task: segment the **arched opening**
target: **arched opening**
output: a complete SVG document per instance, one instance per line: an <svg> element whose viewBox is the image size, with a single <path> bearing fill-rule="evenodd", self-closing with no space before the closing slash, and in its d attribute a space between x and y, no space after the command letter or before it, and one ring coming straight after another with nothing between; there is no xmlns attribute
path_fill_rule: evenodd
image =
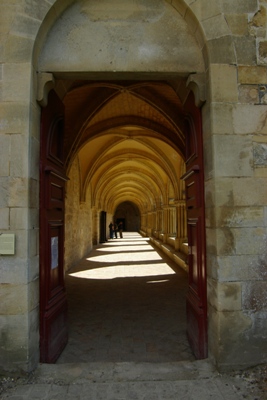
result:
<svg viewBox="0 0 267 400"><path fill-rule="evenodd" d="M168 67L176 65L175 72L167 71L161 57L152 52L148 64L156 62L158 70L151 74L135 72L135 62L131 59L126 69L120 65L121 59L117 58L121 72L114 74L107 71L95 74L91 71L81 72L76 61L84 65L83 53L76 54L73 65L68 59L64 67L62 61L68 54L64 51L59 59L54 50L55 36L59 35L57 44L72 36L73 15L79 18L86 16L83 27L78 34L82 49L84 36L80 36L84 28L91 30L91 12L97 4L93 2L82 2L89 6L81 12L76 3L66 11L50 31L45 44L39 56L40 77L44 76L44 84L49 83L50 75L41 71L51 70L55 78L54 91L64 107L65 126L62 153L58 149L58 154L64 154L62 170L70 180L59 191L57 182L52 183L48 203L52 204L66 188L67 198L61 205L65 220L65 270L72 266L96 244L105 240L103 231L111 219L123 219L126 229L136 226L141 233L160 243L173 248L180 263L186 269L188 260L191 289L187 309L191 344L198 358L205 358L207 353L206 332L206 295L204 221L202 143L200 113L195 104L188 85L188 78L192 71L192 56L195 61L194 74L203 70L203 62L200 50L185 20L179 15L181 26L172 32L172 41L176 40L178 31L188 38L189 48L185 48L182 43L176 44L176 48L183 48L183 65L179 57L174 61L167 50L167 43L162 46L170 63ZM55 304L49 315L46 307L51 299L57 303L49 285L43 304L46 309L47 319L42 334L50 336L54 325L58 328L58 338L65 333L64 318L54 313ZM48 153L41 174L41 183L47 175L60 176L57 160L51 160ZM198 213L193 215L190 233L191 242L187 247L187 215L186 204L189 200L190 210L201 209L201 219ZM173 20L173 10L168 4L162 3L157 11L161 25L167 16ZM138 212L138 218L128 218L122 216L131 203ZM53 280L49 259L47 268L44 256L41 260L41 268L48 269L48 282ZM46 214L47 203L44 191L41 214ZM49 236L46 251L52 254L51 243ZM55 296L64 296L64 284ZM103 60L100 56L97 70L101 72ZM45 362L52 362L57 355L53 358L41 359ZM49 112L42 121L46 126L46 118L51 116ZM47 133L43 128L41 142ZM90 241L84 234L90 230ZM147 47L152 46L148 35ZM56 219L47 224L57 225ZM139 55L140 64L145 57ZM50 109L50 99L45 109ZM42 232L48 229L41 225ZM145 15L150 11L145 8ZM185 182L180 179L183 174ZM107 57L113 56L107 52Z"/></svg>
<svg viewBox="0 0 267 400"><path fill-rule="evenodd" d="M124 231L137 232L141 231L140 230L141 224L141 218L139 209L134 203L127 201L123 202L117 206L114 216L114 220L118 225L121 221L122 223L122 227Z"/></svg>

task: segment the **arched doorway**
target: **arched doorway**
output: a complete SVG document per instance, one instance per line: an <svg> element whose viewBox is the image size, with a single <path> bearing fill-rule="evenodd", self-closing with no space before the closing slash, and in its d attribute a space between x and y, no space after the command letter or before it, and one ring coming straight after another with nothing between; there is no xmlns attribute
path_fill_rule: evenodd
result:
<svg viewBox="0 0 267 400"><path fill-rule="evenodd" d="M41 71L51 70L56 78L54 88L65 107L65 127L62 151L64 155L64 171L68 176L74 165L78 183L79 202L85 204L84 209L79 208L78 213L91 215L92 236L99 242L99 213L106 212L106 222L113 218L119 205L128 202L134 203L141 212L141 230L150 235L162 236L165 242L170 234L171 213L176 203L185 200L184 184L180 180L182 174L186 169L185 180L192 179L187 185L188 210L204 209L203 196L203 182L202 143L200 115L192 101L188 84L188 78L194 64L194 72L202 72L204 64L197 44L184 19L177 15L181 23L180 29L172 31L173 43L182 30L191 45L187 49L181 41L176 45L183 53L183 64L178 56L174 61L168 52L167 43L162 47L169 61L167 72L161 57L154 55L148 60L148 64L156 62L158 70L147 79L145 73L135 72L135 59L126 69L120 57L116 59L122 71L111 78L110 72L93 73L89 69L82 74L76 62L86 65L84 54L79 49L73 65L67 61L64 67L62 61L67 55L63 52L60 61L54 51L55 35L58 39L57 44L69 38L76 17L80 18L81 12L76 3L67 10L51 30L39 57L40 77L44 77L44 83L50 85L52 76ZM189 265L192 289L188 298L188 319L190 327L188 331L192 345L199 358L206 357L206 294L204 222L203 212L200 219L194 213L191 217L191 240L189 244ZM163 23L167 15L174 22L173 9L164 2L158 2L159 7L156 12ZM85 22L86 29L92 29L91 12L98 12L94 3L84 2L82 15L89 15ZM74 244L83 236L82 229L66 230L66 240ZM41 271L48 269L51 276L51 266L41 259ZM75 40L81 39L81 50L84 44L82 28ZM97 70L101 72L103 60L99 57ZM151 38L148 34L147 48L152 47ZM114 57L106 48L106 58ZM184 239L186 233L180 230L181 237L176 239ZM48 335L52 332L52 326L47 329ZM81 231L73 238L73 232ZM52 251L48 240L48 252ZM145 14L149 13L149 9L145 9ZM132 51L141 51L140 47ZM67 64L71 70L65 70ZM174 73L168 69L174 67ZM53 325L60 325L54 320Z"/></svg>
<svg viewBox="0 0 267 400"><path fill-rule="evenodd" d="M125 201L117 206L114 216L114 221L118 222L116 223L122 222L123 226L123 230L126 230L132 232L140 232L141 220L140 212L138 208L135 204L131 202Z"/></svg>

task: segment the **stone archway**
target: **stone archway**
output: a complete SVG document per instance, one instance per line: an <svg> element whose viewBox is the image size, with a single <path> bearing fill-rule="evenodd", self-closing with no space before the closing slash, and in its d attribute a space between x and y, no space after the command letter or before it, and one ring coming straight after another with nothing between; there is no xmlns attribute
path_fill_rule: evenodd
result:
<svg viewBox="0 0 267 400"><path fill-rule="evenodd" d="M142 215L142 230L149 235L162 232L165 242L169 235L171 212L167 209L183 199L182 183L179 179L185 161L191 169L190 159L195 158L202 178L203 168L199 156L202 152L198 147L201 141L192 142L194 135L185 123L189 109L183 107L192 86L198 88L197 102L201 103L201 88L192 77L192 71L200 81L205 66L198 44L183 17L177 13L173 16L173 8L161 1L156 4L151 15L150 8L140 3L124 5L116 16L117 29L113 29L113 17L106 18L107 9L94 2L74 2L60 17L50 31L38 59L38 67L41 81L49 87L53 82L45 71L50 70L55 78L55 90L60 94L60 86L67 89L61 95L65 110L65 120L66 124L64 142L65 168L69 170L76 158L79 166L80 198L86 203L86 194L88 190L96 218L104 210L112 219L118 205L128 200L137 204ZM190 340L198 357L206 357L206 282L204 255L199 257L198 238L192 246L196 250L195 259L204 264L197 269L204 280L199 286L198 274L194 273L194 285L202 287L202 291L193 290L197 295L190 300L194 307L188 307L188 320L192 326L189 331L194 332L193 326L198 325L198 335ZM139 43L133 32L140 18L145 40ZM122 29L132 31L128 43L121 43ZM115 48L102 46L109 41L107 34L114 33ZM163 207L162 226L158 226L155 210ZM193 309L198 307L197 302L202 307L202 323L198 322L201 315L194 314ZM151 69L154 64L147 80L140 68ZM167 31L158 30L161 25L165 29L172 28L166 41ZM203 192L201 179L194 189ZM99 41L83 40L93 36L98 37ZM85 57L94 52L95 56L91 61ZM198 123L194 129L201 131ZM174 23L178 17L179 27ZM101 56L104 47L105 59ZM201 236L206 235L201 227ZM187 143L191 143L186 152ZM97 226L93 229L97 235ZM69 247L73 249L74 242ZM204 248L201 244L201 253Z"/></svg>

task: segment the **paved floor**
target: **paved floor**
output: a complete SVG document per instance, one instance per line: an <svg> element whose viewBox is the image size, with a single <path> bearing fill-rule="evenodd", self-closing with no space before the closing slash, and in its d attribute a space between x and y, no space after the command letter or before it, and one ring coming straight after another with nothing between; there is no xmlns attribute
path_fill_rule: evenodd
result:
<svg viewBox="0 0 267 400"><path fill-rule="evenodd" d="M266 399L265 392L259 396L241 375L219 375L208 360L196 361L186 340L185 295L187 288L187 276L185 272L177 269L175 264L150 246L147 239L133 233L124 233L124 238L111 240L95 248L86 259L82 260L66 277L69 308L69 342L56 364L52 365L44 364L39 366L32 376L28 378L11 379L4 381L2 387L9 389L0 394L0 400L50 399L81 400L87 399L94 400L169 400L173 399L196 400L242 400Z"/></svg>
<svg viewBox="0 0 267 400"><path fill-rule="evenodd" d="M147 239L137 234L125 232L123 239L114 239L94 249L87 258L83 260L73 269L66 279L69 304L69 343L57 363L102 361L168 362L194 359L186 337L185 298L187 287L187 274L168 259L164 259L152 248Z"/></svg>

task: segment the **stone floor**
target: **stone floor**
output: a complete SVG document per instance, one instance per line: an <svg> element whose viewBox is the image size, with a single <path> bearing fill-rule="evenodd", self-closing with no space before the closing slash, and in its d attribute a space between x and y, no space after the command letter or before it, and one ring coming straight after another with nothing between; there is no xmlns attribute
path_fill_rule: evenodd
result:
<svg viewBox="0 0 267 400"><path fill-rule="evenodd" d="M123 239L113 239L97 247L68 274L66 280L69 303L69 342L57 363L102 361L113 362L123 361L146 362L168 362L194 359L186 337L185 295L187 288L187 274L166 257L162 258L150 245L147 238L143 238L137 234L125 232Z"/></svg>

